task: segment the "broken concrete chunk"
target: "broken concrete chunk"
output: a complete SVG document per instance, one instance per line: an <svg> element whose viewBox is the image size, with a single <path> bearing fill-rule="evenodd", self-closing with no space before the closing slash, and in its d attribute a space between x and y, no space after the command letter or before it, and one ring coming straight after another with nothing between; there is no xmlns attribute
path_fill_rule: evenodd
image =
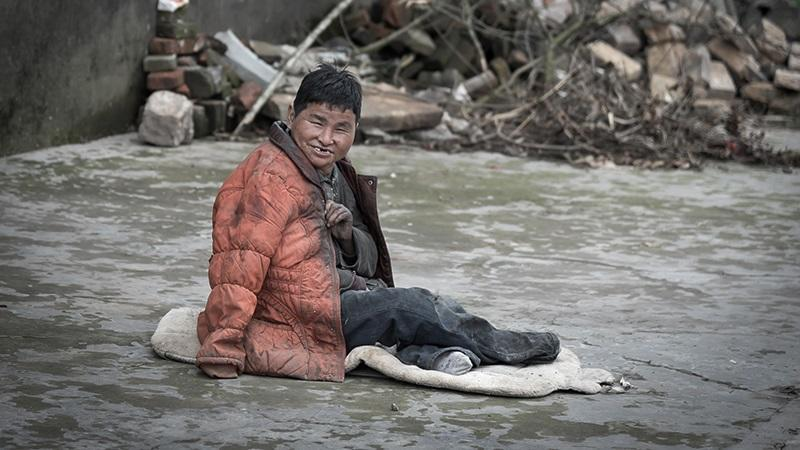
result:
<svg viewBox="0 0 800 450"><path fill-rule="evenodd" d="M646 51L646 55L648 70L651 74L660 74L668 77L679 78L682 72L682 64L688 51L684 44L679 42L671 42L651 46Z"/></svg>
<svg viewBox="0 0 800 450"><path fill-rule="evenodd" d="M616 23L606 27L606 30L609 35L610 44L617 49L629 55L633 55L639 52L642 46L641 39L631 25L624 23Z"/></svg>
<svg viewBox="0 0 800 450"><path fill-rule="evenodd" d="M175 54L168 55L149 55L144 57L143 64L143 70L148 73L170 71L177 68L177 59Z"/></svg>
<svg viewBox="0 0 800 450"><path fill-rule="evenodd" d="M239 77L244 80L257 82L266 88L278 73L274 68L263 61L254 53L245 46L230 29L225 32L219 32L214 35L215 38L225 44L227 48L224 56Z"/></svg>
<svg viewBox="0 0 800 450"><path fill-rule="evenodd" d="M574 8L571 0L533 0L533 5L542 20L551 22L561 25L574 13Z"/></svg>
<svg viewBox="0 0 800 450"><path fill-rule="evenodd" d="M753 41L737 23L734 18L726 14L718 13L715 18L716 25L726 39L730 41L737 48L746 54L754 56L758 54L758 50Z"/></svg>
<svg viewBox="0 0 800 450"><path fill-rule="evenodd" d="M269 63L274 63L282 61L289 58L294 52L296 48L290 45L277 45L267 42L255 40L250 40L249 43L254 52L262 59Z"/></svg>
<svg viewBox="0 0 800 450"><path fill-rule="evenodd" d="M695 86L708 87L711 77L711 57L708 50L705 46L702 45L689 49L686 54L683 64L684 74L693 81Z"/></svg>
<svg viewBox="0 0 800 450"><path fill-rule="evenodd" d="M775 75L773 82L778 87L783 88L794 91L800 91L800 71L793 71L785 69L777 69Z"/></svg>
<svg viewBox="0 0 800 450"><path fill-rule="evenodd" d="M420 29L412 28L405 33L400 37L400 41L406 46L414 52L426 56L430 56L436 51L436 45L430 35L426 32Z"/></svg>
<svg viewBox="0 0 800 450"><path fill-rule="evenodd" d="M800 56L792 54L789 57L787 65L788 69L793 70L800 70Z"/></svg>
<svg viewBox="0 0 800 450"><path fill-rule="evenodd" d="M642 71L642 67L640 63L602 41L596 41L588 44L588 48L596 58L604 64L611 64L615 69L618 72L628 80L634 80L639 78Z"/></svg>
<svg viewBox="0 0 800 450"><path fill-rule="evenodd" d="M713 39L708 43L708 47L712 55L724 62L731 71L739 78L746 81L763 81L765 78L761 71L760 66L753 56L745 53L730 43L718 37Z"/></svg>
<svg viewBox="0 0 800 450"><path fill-rule="evenodd" d="M650 92L652 98L669 103L675 100L676 96L676 88L678 85L679 80L677 78L655 73L651 73L650 78Z"/></svg>
<svg viewBox="0 0 800 450"><path fill-rule="evenodd" d="M138 131L139 138L145 142L160 146L172 147L191 142L194 133L193 122L193 103L182 95L167 91L157 91L150 95L145 105L141 124Z"/></svg>
<svg viewBox="0 0 800 450"><path fill-rule="evenodd" d="M647 39L650 44L654 44L677 41L684 41L686 37L684 31L680 26L673 24L655 24L655 25L645 28L644 32Z"/></svg>
<svg viewBox="0 0 800 450"><path fill-rule="evenodd" d="M732 101L730 100L710 98L703 98L694 100L693 105L694 109L703 115L711 119L711 121L717 121L729 116L732 111Z"/></svg>
<svg viewBox="0 0 800 450"><path fill-rule="evenodd" d="M492 71L487 71L467 79L459 84L454 90L454 99L461 101L471 101L489 93L499 84L497 78Z"/></svg>
<svg viewBox="0 0 800 450"><path fill-rule="evenodd" d="M147 89L153 91L174 89L184 84L184 79L183 68L170 71L149 73L147 77Z"/></svg>
<svg viewBox="0 0 800 450"><path fill-rule="evenodd" d="M773 62L777 64L784 64L789 54L789 44L783 30L767 19L765 17L762 21L762 30L760 38L756 41L756 45L762 53Z"/></svg>
<svg viewBox="0 0 800 450"><path fill-rule="evenodd" d="M711 64L710 78L708 86L708 97L718 99L733 99L736 95L736 87L732 78L727 69L723 63L714 61Z"/></svg>
<svg viewBox="0 0 800 450"><path fill-rule="evenodd" d="M193 96L199 99L203 99L211 97L220 92L220 86L222 81L223 73L222 68L218 66L205 67L197 66L183 68L185 81L189 87Z"/></svg>
<svg viewBox="0 0 800 450"><path fill-rule="evenodd" d="M609 19L623 14L642 3L642 0L607 0L602 2L596 14L596 18L599 20Z"/></svg>
<svg viewBox="0 0 800 450"><path fill-rule="evenodd" d="M750 83L741 88L741 93L742 97L762 104L767 105L778 95L778 89L772 84L768 82L759 81Z"/></svg>

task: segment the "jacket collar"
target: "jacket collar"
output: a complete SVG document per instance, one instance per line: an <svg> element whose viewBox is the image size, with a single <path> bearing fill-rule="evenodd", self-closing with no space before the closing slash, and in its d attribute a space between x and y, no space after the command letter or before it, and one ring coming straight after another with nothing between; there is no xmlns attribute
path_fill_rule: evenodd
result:
<svg viewBox="0 0 800 450"><path fill-rule="evenodd" d="M287 124L281 121L275 121L272 125L269 132L269 139L286 154L305 177L317 187L322 188L320 176L316 169L312 165L305 155L297 146L291 137L289 128Z"/></svg>

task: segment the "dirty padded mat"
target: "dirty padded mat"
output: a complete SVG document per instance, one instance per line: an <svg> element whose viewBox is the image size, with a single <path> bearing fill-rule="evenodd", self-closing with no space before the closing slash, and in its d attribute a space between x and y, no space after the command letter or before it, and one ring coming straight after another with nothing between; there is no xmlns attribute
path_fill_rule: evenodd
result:
<svg viewBox="0 0 800 450"><path fill-rule="evenodd" d="M607 391L614 382L614 375L603 369L582 368L578 357L570 350L563 347L557 359L552 363L527 366L495 365L482 366L462 375L457 376L404 364L387 349L377 346L362 346L354 349L346 356L345 371L351 375L355 369L362 374L365 366L387 377L405 382L424 386L490 395L527 398L543 396L558 390L574 391L589 394ZM195 357L200 346L196 334L196 323L200 308L183 307L170 310L160 321L151 339L154 352L163 358L190 364L195 364Z"/></svg>

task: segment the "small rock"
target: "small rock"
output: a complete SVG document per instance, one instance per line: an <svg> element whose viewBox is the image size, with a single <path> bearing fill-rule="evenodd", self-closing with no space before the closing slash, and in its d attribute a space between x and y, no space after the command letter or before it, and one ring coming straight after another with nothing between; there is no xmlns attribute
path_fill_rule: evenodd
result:
<svg viewBox="0 0 800 450"><path fill-rule="evenodd" d="M753 56L745 53L728 42L718 37L711 40L708 44L708 48L712 55L724 62L729 69L739 78L746 81L762 81L766 79L761 71L760 66Z"/></svg>
<svg viewBox="0 0 800 450"><path fill-rule="evenodd" d="M399 411L399 407L396 403L392 403L391 406L391 410L396 412Z"/></svg>
<svg viewBox="0 0 800 450"><path fill-rule="evenodd" d="M295 50L295 47L288 45L277 45L267 42L255 40L250 40L249 43L252 49L260 58L269 63L276 63L288 59Z"/></svg>
<svg viewBox="0 0 800 450"><path fill-rule="evenodd" d="M629 10L642 3L642 0L607 0L602 2L596 14L596 19L603 20L616 16L621 15L629 11Z"/></svg>
<svg viewBox="0 0 800 450"><path fill-rule="evenodd" d="M647 39L650 44L657 44L667 42L684 41L686 37L682 28L677 25L669 23L670 24L656 24L650 27L644 28L644 33Z"/></svg>
<svg viewBox="0 0 800 450"><path fill-rule="evenodd" d="M768 82L759 81L757 82L752 82L742 87L741 92L742 97L743 97L761 104L768 105L778 94L778 90L773 84Z"/></svg>
<svg viewBox="0 0 800 450"><path fill-rule="evenodd" d="M773 82L778 87L783 88L794 91L800 91L800 71L794 71L783 69L777 69L775 75Z"/></svg>
<svg viewBox="0 0 800 450"><path fill-rule="evenodd" d="M593 56L605 64L610 64L622 75L628 80L634 80L640 77L642 70L641 64L620 51L601 41L596 41L587 45Z"/></svg>
<svg viewBox="0 0 800 450"><path fill-rule="evenodd" d="M726 14L718 13L715 18L715 22L718 28L726 39L733 43L735 47L748 55L754 56L760 53L752 40L738 24L734 18Z"/></svg>
<svg viewBox="0 0 800 450"><path fill-rule="evenodd" d="M508 56L508 61L510 66L515 69L524 65L528 63L529 59L524 51L517 49L513 49Z"/></svg>
<svg viewBox="0 0 800 450"><path fill-rule="evenodd" d="M756 40L756 45L762 53L773 62L777 64L781 64L785 63L789 54L789 45L783 30L764 17L762 20L762 31L760 39Z"/></svg>
<svg viewBox="0 0 800 450"><path fill-rule="evenodd" d="M426 32L420 29L412 28L402 35L400 39L401 42L414 52L425 56L429 56L433 54L437 47L430 35Z"/></svg>
<svg viewBox="0 0 800 450"><path fill-rule="evenodd" d="M610 44L617 49L629 55L633 55L639 52L642 46L641 39L631 25L624 23L616 23L606 27L606 30L609 35Z"/></svg>
<svg viewBox="0 0 800 450"><path fill-rule="evenodd" d="M458 100L462 101L471 99L475 99L483 95L487 94L499 84L497 78L492 71L487 71L470 78L458 85L453 93L459 93L459 97Z"/></svg>
<svg viewBox="0 0 800 450"><path fill-rule="evenodd" d="M682 64L687 52L686 46L682 43L678 42L671 42L651 46L646 51L646 55L648 70L651 74L660 74L668 77L679 78L682 72Z"/></svg>
<svg viewBox="0 0 800 450"><path fill-rule="evenodd" d="M172 147L191 142L194 133L193 122L193 103L182 95L167 91L155 91L147 100L143 114L142 121L138 131L139 138L145 142L160 146Z"/></svg>
<svg viewBox="0 0 800 450"><path fill-rule="evenodd" d="M716 61L711 62L711 68L710 79L708 85L708 95L710 98L725 99L733 99L736 95L736 87L732 78L724 64Z"/></svg>
<svg viewBox="0 0 800 450"><path fill-rule="evenodd" d="M789 56L787 65L788 69L793 70L800 70L800 56L793 54Z"/></svg>

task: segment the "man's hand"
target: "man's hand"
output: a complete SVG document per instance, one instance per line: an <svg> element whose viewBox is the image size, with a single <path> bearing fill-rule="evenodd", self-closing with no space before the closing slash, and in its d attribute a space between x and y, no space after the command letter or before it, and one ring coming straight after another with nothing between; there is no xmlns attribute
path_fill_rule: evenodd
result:
<svg viewBox="0 0 800 450"><path fill-rule="evenodd" d="M352 237L353 217L351 212L343 205L329 200L326 202L325 215L327 227L331 230L332 236L338 240L340 244L344 244L352 242Z"/></svg>

